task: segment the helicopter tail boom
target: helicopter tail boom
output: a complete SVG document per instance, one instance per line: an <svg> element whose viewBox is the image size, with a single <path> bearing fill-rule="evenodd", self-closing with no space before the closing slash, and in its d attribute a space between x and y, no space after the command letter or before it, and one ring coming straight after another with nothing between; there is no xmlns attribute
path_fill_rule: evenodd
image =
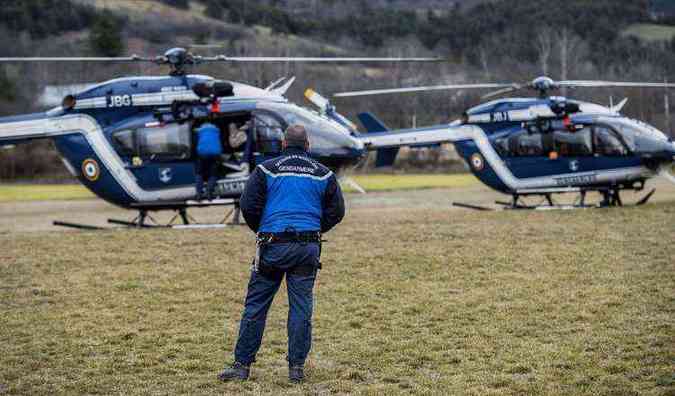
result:
<svg viewBox="0 0 675 396"><path fill-rule="evenodd" d="M0 118L0 147L5 146L12 146L16 144L23 143L33 140L52 137L53 135L49 130L44 128L45 122L49 117L47 113L36 113L19 116L7 117Z"/></svg>
<svg viewBox="0 0 675 396"><path fill-rule="evenodd" d="M396 155L390 155L403 146L414 147L430 147L445 143L453 143L468 139L485 138L480 129L473 125L463 125L460 120L452 123L420 128L393 130L389 130L376 118L369 113L359 114L359 118L369 132L359 137L365 148L372 151L377 151L378 157L377 166L388 166L392 165Z"/></svg>
<svg viewBox="0 0 675 396"><path fill-rule="evenodd" d="M365 113L361 113L357 116L366 129L368 133L380 133L389 131L385 124L371 113L367 112ZM378 149L376 159L376 167L389 167L393 165L397 156L399 151L399 147Z"/></svg>

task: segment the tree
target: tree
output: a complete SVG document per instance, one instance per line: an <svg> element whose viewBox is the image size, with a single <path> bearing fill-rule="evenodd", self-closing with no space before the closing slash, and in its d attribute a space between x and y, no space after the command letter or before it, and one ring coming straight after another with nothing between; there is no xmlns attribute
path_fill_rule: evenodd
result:
<svg viewBox="0 0 675 396"><path fill-rule="evenodd" d="M122 23L117 17L110 12L106 11L97 17L91 28L89 39L89 46L92 52L98 55L112 57L121 55L125 49L125 44L122 35Z"/></svg>
<svg viewBox="0 0 675 396"><path fill-rule="evenodd" d="M553 44L552 38L552 34L550 30L544 27L537 35L536 43L538 54L538 58L540 69L542 75L549 75L549 60L551 55Z"/></svg>

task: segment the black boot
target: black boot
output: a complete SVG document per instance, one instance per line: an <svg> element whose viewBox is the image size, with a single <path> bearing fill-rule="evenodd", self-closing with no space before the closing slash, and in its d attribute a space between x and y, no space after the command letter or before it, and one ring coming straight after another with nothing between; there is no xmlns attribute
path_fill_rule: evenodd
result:
<svg viewBox="0 0 675 396"><path fill-rule="evenodd" d="M247 380L249 377L250 367L238 362L234 362L230 367L226 368L218 375L218 379L223 382L227 381L236 380Z"/></svg>
<svg viewBox="0 0 675 396"><path fill-rule="evenodd" d="M300 383L304 381L304 367L302 366L290 366L289 369L289 381L293 382L294 383Z"/></svg>

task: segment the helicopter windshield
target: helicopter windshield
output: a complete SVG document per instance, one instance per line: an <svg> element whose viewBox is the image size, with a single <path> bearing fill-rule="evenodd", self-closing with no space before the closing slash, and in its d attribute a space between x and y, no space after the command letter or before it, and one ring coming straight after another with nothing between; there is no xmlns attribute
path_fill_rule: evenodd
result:
<svg viewBox="0 0 675 396"><path fill-rule="evenodd" d="M307 130L310 143L310 151L322 155L333 156L350 155L352 150L358 150L362 149L357 141L351 138L348 130L343 126L308 109L293 104L285 103L265 103L259 105L259 108L271 111L282 117L285 123L284 128L293 124L302 124Z"/></svg>
<svg viewBox="0 0 675 396"><path fill-rule="evenodd" d="M625 118L610 118L608 117L601 120L619 133L629 147L633 150L640 148L639 146L644 146L647 142L652 141L667 142L668 138L665 134L652 126L646 123L636 120Z"/></svg>

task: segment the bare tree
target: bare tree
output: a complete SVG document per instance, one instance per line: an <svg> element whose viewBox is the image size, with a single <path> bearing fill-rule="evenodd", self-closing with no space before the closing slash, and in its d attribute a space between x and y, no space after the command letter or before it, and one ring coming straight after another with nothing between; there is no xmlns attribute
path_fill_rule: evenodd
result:
<svg viewBox="0 0 675 396"><path fill-rule="evenodd" d="M538 61L542 75L548 75L549 71L549 63L552 52L553 47L552 32L549 28L545 28L540 30L537 34L536 40L536 44L538 53Z"/></svg>
<svg viewBox="0 0 675 396"><path fill-rule="evenodd" d="M488 81L491 77L488 60L488 51L484 46L480 46L479 51L480 60L482 68L483 68L484 78Z"/></svg>
<svg viewBox="0 0 675 396"><path fill-rule="evenodd" d="M578 50L582 42L580 38L573 34L567 27L562 29L558 43L560 54L560 77L563 81L569 79L570 69L571 69L570 65L574 66L579 57L579 52ZM561 94L566 95L566 90L564 87Z"/></svg>

